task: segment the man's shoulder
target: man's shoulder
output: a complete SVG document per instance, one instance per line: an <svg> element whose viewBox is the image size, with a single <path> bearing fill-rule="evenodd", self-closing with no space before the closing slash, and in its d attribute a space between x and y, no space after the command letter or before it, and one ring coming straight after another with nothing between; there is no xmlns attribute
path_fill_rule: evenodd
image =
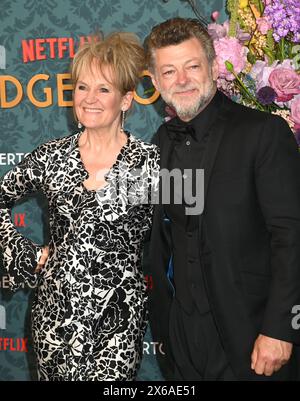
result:
<svg viewBox="0 0 300 401"><path fill-rule="evenodd" d="M244 124L248 124L265 123L269 121L277 122L283 119L278 116L265 111L262 111L240 103L236 101L231 99L224 95L225 100L225 104L230 111L234 121L239 120L243 122Z"/></svg>
<svg viewBox="0 0 300 401"><path fill-rule="evenodd" d="M226 127L227 138L234 138L236 141L237 135L245 142L249 140L251 142L259 140L264 137L266 141L272 142L275 138L285 138L289 140L293 135L288 123L284 118L276 114L251 108L242 104L237 103L227 98L229 106L230 112L228 115Z"/></svg>
<svg viewBox="0 0 300 401"><path fill-rule="evenodd" d="M151 143L152 143L160 147L162 146L165 140L167 140L168 136L167 135L168 126L173 119L169 121L167 121L161 124L156 132L153 137L151 141Z"/></svg>

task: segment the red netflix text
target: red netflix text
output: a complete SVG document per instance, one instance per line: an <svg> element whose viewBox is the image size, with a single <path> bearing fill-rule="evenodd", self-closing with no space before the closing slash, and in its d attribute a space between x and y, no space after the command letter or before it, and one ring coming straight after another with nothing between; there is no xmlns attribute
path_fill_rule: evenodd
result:
<svg viewBox="0 0 300 401"><path fill-rule="evenodd" d="M38 60L53 59L57 58L61 59L65 57L73 58L76 50L75 48L79 47L83 44L92 40L91 35L86 37L79 37L79 41L77 47L73 38L69 37L55 38L46 38L26 39L22 40L22 54L24 63L30 62Z"/></svg>
<svg viewBox="0 0 300 401"><path fill-rule="evenodd" d="M26 227L25 220L25 213L15 213L14 216L14 225L17 227Z"/></svg>
<svg viewBox="0 0 300 401"><path fill-rule="evenodd" d="M28 338L16 338L0 337L0 351L4 351L21 352L28 352L27 345Z"/></svg>

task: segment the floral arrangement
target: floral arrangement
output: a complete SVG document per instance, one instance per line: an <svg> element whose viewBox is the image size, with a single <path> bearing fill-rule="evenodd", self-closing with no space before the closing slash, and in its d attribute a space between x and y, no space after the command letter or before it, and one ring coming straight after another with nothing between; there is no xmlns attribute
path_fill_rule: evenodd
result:
<svg viewBox="0 0 300 401"><path fill-rule="evenodd" d="M279 115L286 119L295 134L299 146L300 144L300 0L227 0L227 8L230 18L222 24L216 23L220 13L214 12L212 16L213 23L208 24L208 30L213 38L220 71L220 76L218 82L218 88L232 99L247 106Z"/></svg>

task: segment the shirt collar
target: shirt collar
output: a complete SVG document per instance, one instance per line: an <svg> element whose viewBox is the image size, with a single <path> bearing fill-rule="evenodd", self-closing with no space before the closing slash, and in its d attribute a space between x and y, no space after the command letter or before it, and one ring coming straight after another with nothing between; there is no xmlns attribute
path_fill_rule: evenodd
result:
<svg viewBox="0 0 300 401"><path fill-rule="evenodd" d="M210 126L214 121L217 115L220 108L222 96L218 90L213 98L205 108L197 115L191 120L187 122L182 121L178 116L175 117L166 123L166 126L170 139L176 142L181 142L187 135L191 135L195 140L200 140L205 134L208 130Z"/></svg>

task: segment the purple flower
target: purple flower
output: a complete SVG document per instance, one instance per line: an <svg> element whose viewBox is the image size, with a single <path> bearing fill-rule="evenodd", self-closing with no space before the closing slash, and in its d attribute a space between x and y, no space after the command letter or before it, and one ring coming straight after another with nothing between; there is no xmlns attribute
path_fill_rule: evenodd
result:
<svg viewBox="0 0 300 401"><path fill-rule="evenodd" d="M257 94L257 98L260 103L264 105L266 105L270 104L274 101L276 96L276 91L275 93L274 89L269 86L265 86L258 90Z"/></svg>
<svg viewBox="0 0 300 401"><path fill-rule="evenodd" d="M274 70L278 63L278 61L275 61L270 67L266 61L258 60L253 66L250 73L250 76L255 80L256 84L257 91L266 86L269 86L269 76L273 70Z"/></svg>
<svg viewBox="0 0 300 401"><path fill-rule="evenodd" d="M223 24L213 23L209 24L207 28L208 30L209 35L211 36L213 40L216 40L227 36L229 29L229 22L227 21Z"/></svg>
<svg viewBox="0 0 300 401"><path fill-rule="evenodd" d="M298 43L300 36L300 7L299 0L273 0L272 2L268 2L265 9L264 14L267 17L271 24L273 29L273 36L276 42L278 42L290 34L294 35L293 36L293 41Z"/></svg>
<svg viewBox="0 0 300 401"><path fill-rule="evenodd" d="M222 38L224 37L228 37L229 29L229 22L227 19L223 24L213 23L212 23L208 25L208 32L214 41ZM248 41L249 41L251 37L250 33L243 31L240 27L238 23L236 25L236 38L243 44Z"/></svg>

